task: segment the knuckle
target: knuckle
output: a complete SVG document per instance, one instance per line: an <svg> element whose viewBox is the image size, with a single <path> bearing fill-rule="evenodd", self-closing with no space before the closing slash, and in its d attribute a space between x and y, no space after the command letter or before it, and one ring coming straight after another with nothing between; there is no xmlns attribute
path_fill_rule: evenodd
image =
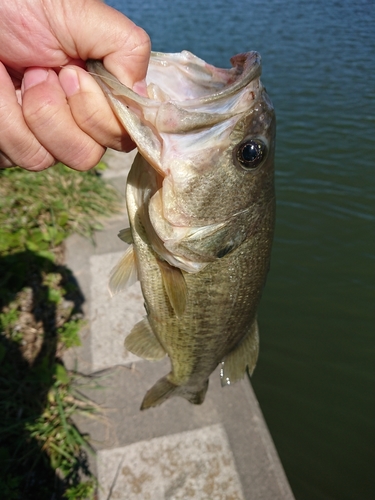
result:
<svg viewBox="0 0 375 500"><path fill-rule="evenodd" d="M1 128L1 143L0 166L12 166L16 165L29 170L42 170L50 166L53 162L53 158L50 154L38 141L31 131L27 128L25 124L21 122L17 116L10 114Z"/></svg>
<svg viewBox="0 0 375 500"><path fill-rule="evenodd" d="M68 159L64 161L66 165L73 169L80 171L86 171L92 168L97 165L105 151L105 148L96 143L94 144L90 141L83 145L82 144L73 146L71 151L75 153Z"/></svg>
<svg viewBox="0 0 375 500"><path fill-rule="evenodd" d="M85 133L94 142L110 148L120 143L124 130L110 108L103 95L101 100L93 102L91 95L85 94L78 99L69 101L70 106L75 122L79 129Z"/></svg>
<svg viewBox="0 0 375 500"><path fill-rule="evenodd" d="M55 162L55 160L47 150L46 151L41 145L37 150L29 151L21 158L19 162L19 166L27 170L36 171L41 171L52 166Z"/></svg>
<svg viewBox="0 0 375 500"><path fill-rule="evenodd" d="M101 111L94 107L86 107L85 112L79 116L79 121L78 125L81 129L87 133L90 133L90 131L94 131L100 129L101 119Z"/></svg>
<svg viewBox="0 0 375 500"><path fill-rule="evenodd" d="M136 26L133 33L135 42L137 47L142 47L144 51L151 47L151 41L149 36L145 30L139 26Z"/></svg>
<svg viewBox="0 0 375 500"><path fill-rule="evenodd" d="M145 30L139 26L134 23L131 28L126 34L125 44L124 44L127 49L128 55L132 54L134 57L134 54L140 55L143 57L148 57L151 49L151 41L149 36Z"/></svg>
<svg viewBox="0 0 375 500"><path fill-rule="evenodd" d="M0 169L8 168L14 166L15 166L14 162L9 158L4 153L0 152Z"/></svg>
<svg viewBox="0 0 375 500"><path fill-rule="evenodd" d="M52 121L57 112L57 110L52 100L47 98L42 99L44 100L31 100L24 104L23 109L24 118L28 124L32 124L36 126L43 124L43 126L48 126Z"/></svg>
<svg viewBox="0 0 375 500"><path fill-rule="evenodd" d="M135 34L133 41L134 44L131 52L140 56L140 57L148 60L150 54L151 48L151 41L149 36L142 28L137 26Z"/></svg>

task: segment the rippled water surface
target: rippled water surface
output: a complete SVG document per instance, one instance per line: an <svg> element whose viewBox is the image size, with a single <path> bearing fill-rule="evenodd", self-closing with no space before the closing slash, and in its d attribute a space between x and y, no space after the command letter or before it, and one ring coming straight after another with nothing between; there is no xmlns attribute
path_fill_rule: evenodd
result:
<svg viewBox="0 0 375 500"><path fill-rule="evenodd" d="M365 500L374 498L374 309L374 220L375 4L373 0L332 1L326 0L248 0L232 2L225 0L143 0L114 0L109 3L125 13L150 34L154 50L173 52L187 49L213 64L228 67L231 55L248 50L259 50L263 60L263 80L274 103L278 120L276 178L278 205L276 235L271 270L260 310L261 346L260 362L253 377L253 384L297 500Z"/></svg>

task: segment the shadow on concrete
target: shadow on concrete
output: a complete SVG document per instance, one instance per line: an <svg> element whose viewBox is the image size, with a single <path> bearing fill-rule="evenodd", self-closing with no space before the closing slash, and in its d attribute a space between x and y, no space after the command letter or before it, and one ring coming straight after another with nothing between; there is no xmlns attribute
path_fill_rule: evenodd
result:
<svg viewBox="0 0 375 500"><path fill-rule="evenodd" d="M64 266L55 264L49 259L29 251L24 251L0 258L0 435L0 496L9 500L17 499L28 500L61 499L67 483L74 484L80 473L88 471L86 456L80 457L77 463L77 471L73 471L70 478L62 479L51 465L51 461L42 447L43 440L38 439L30 429L45 411L48 392L55 381L56 367L60 363L57 330L57 307L50 288L45 279L46 274L53 273L59 281L58 285L63 295L63 300L73 302L73 307L69 313L70 317L80 312L84 298L71 272ZM9 327L9 318L12 314L18 317L16 330Z"/></svg>

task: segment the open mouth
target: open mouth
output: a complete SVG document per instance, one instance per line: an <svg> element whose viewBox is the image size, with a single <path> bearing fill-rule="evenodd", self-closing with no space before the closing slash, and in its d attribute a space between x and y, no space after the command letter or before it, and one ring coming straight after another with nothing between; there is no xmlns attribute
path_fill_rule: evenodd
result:
<svg viewBox="0 0 375 500"><path fill-rule="evenodd" d="M187 51L174 54L152 53L146 79L149 98L154 99L160 102L171 101L181 103L188 108L198 107L218 100L225 96L236 92L255 78L260 75L260 57L258 53L252 52L235 56L231 59L232 68L228 69L217 68L209 64Z"/></svg>
<svg viewBox="0 0 375 500"><path fill-rule="evenodd" d="M115 113L137 146L142 155L163 178L167 173L164 159L166 150L170 151L176 141L172 137L179 135L180 148L186 156L193 145L195 150L205 146L211 135L217 137L229 131L241 113L253 106L259 94L260 86L259 78L261 71L260 55L255 51L235 56L231 59L232 68L228 69L217 68L188 52L184 51L176 54L152 53L146 79L148 97L141 96L121 83L106 70L100 61L88 61L87 66L90 72L95 78L106 95Z"/></svg>

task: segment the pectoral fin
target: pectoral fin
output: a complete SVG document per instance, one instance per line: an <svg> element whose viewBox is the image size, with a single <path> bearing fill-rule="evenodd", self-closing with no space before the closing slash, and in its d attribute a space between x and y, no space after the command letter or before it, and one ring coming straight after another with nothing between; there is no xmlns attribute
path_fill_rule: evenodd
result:
<svg viewBox="0 0 375 500"><path fill-rule="evenodd" d="M152 329L146 317L134 326L130 334L125 338L125 346L127 350L144 359L153 361L162 359L166 354L165 350L159 342L152 330Z"/></svg>
<svg viewBox="0 0 375 500"><path fill-rule="evenodd" d="M256 319L255 319L249 331L236 348L225 357L221 371L220 377L221 377L221 386L230 385L243 377L247 367L251 376L253 372L257 361L259 349L259 333Z"/></svg>
<svg viewBox="0 0 375 500"><path fill-rule="evenodd" d="M175 312L177 317L181 317L185 311L187 299L187 294L188 292L186 284L182 271L178 268L175 267L164 261L158 261L158 262L167 295L171 305Z"/></svg>
<svg viewBox="0 0 375 500"><path fill-rule="evenodd" d="M130 228L126 228L121 230L120 230L118 234L119 239L120 239L126 243L131 244L135 243L134 242L131 230Z"/></svg>
<svg viewBox="0 0 375 500"><path fill-rule="evenodd" d="M135 253L133 245L131 245L126 251L124 255L111 271L109 281L109 290L112 296L116 294L137 281L138 277Z"/></svg>

